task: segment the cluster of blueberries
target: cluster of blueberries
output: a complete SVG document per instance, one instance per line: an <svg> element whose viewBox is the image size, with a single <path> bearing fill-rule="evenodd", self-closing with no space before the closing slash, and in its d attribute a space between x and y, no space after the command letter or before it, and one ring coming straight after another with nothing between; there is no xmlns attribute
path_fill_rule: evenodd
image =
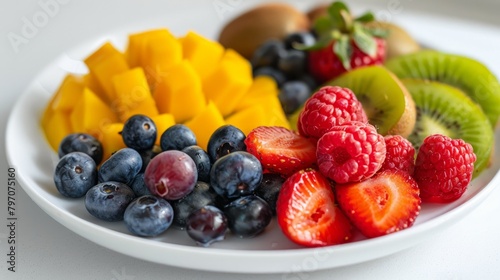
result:
<svg viewBox="0 0 500 280"><path fill-rule="evenodd" d="M156 236L167 230L172 224L178 228L186 230L189 236L199 244L205 246L223 239L228 229L237 237L252 237L262 232L270 222L275 212L277 196L284 180L279 174L265 174L258 159L246 151L245 136L238 128L230 125L223 126L216 130L211 137L206 151L198 146L195 135L189 128L181 124L174 125L162 133L160 139L161 147L154 146L157 134L155 123L148 117L143 115L133 115L125 124L121 134L126 147L117 151L102 163L103 151L101 143L89 134L75 133L64 138L60 145L58 153L60 158L54 173L54 181L58 191L65 197L74 198L85 197L85 206L89 213L95 217L107 221L124 221L129 231L137 236ZM174 176L190 176L196 178L195 183L182 198L171 200L155 194L155 187L169 187L152 177L161 170L147 172L149 163L156 157L169 156L168 151L177 150L197 167L193 171L180 169ZM163 183L176 178L161 178ZM165 169L174 168L170 166L160 166ZM152 184L148 184L152 179L157 180Z"/></svg>
<svg viewBox="0 0 500 280"><path fill-rule="evenodd" d="M285 114L290 115L297 111L319 85L308 72L307 52L301 49L313 46L316 42L315 36L309 32L297 32L287 35L283 40L271 39L265 42L255 50L251 60L254 77L261 76L269 76L275 80L280 90L280 92L278 96Z"/></svg>

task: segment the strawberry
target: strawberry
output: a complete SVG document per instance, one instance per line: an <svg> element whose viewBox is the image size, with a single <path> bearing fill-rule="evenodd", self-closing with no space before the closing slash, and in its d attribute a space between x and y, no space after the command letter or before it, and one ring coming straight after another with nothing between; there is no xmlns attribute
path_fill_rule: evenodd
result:
<svg viewBox="0 0 500 280"><path fill-rule="evenodd" d="M316 161L316 147L314 142L305 137L299 135L293 131L283 127L273 126L261 126L252 130L247 136L245 140L247 151L257 157L266 171L274 173L278 173L287 176L305 168L312 167Z"/></svg>
<svg viewBox="0 0 500 280"><path fill-rule="evenodd" d="M353 19L347 6L341 2L334 2L328 9L328 15L323 17L318 18L314 24L314 29L319 37L318 41L314 46L302 48L309 51L308 62L309 72L320 82L325 82L345 72L355 68L370 65L383 64L386 54L385 30L370 28L365 24L374 20L373 14L367 13L355 19Z"/></svg>
<svg viewBox="0 0 500 280"><path fill-rule="evenodd" d="M378 173L374 176L366 180L360 182L345 184L340 184L335 187L338 202L340 206L354 225L361 233L367 237L375 237L384 235L401 230L412 226L420 210L421 200L419 196L419 189L417 184L411 176L400 170L390 169Z"/></svg>
<svg viewBox="0 0 500 280"><path fill-rule="evenodd" d="M285 235L292 241L300 245L311 247L333 245L343 243L348 241L352 238L353 232L353 227L345 215L335 203L335 198L330 181L319 172L312 169L298 171L288 178L284 183L278 197L277 204L277 219L280 227Z"/></svg>

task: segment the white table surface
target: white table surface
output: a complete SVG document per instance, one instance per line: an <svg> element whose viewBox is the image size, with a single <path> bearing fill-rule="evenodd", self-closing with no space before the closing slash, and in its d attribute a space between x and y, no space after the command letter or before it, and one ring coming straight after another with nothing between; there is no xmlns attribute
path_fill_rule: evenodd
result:
<svg viewBox="0 0 500 280"><path fill-rule="evenodd" d="M18 224L16 230L17 254L16 273L7 271L8 229L5 222L7 215L7 174L8 164L5 158L5 128L9 113L18 96L38 72L55 57L81 43L118 29L159 26L169 14L186 6L212 13L220 23L259 1L240 0L236 1L222 0L191 1L187 0L182 2L162 0L127 1L123 0L89 1L59 0L58 9L26 42L18 46L17 53L8 38L10 32L21 34L25 19L31 20L44 9L38 4L57 0L25 0L20 1L3 1L0 5L0 130L3 134L0 138L0 179L0 279L112 279L116 280L149 279L320 279L500 279L500 189L494 190L484 203L451 227L436 234L419 245L381 259L342 268L297 274L293 278L278 274L266 275L225 274L183 269L150 263L117 253L99 246L60 225L44 212L18 186L16 195ZM432 1L392 0L372 1L350 1L354 7L369 7L374 11L406 26L410 31L418 29L421 24L429 30L428 35L418 37L425 43L446 42L446 36L456 36L461 32L468 37L463 40L475 40L479 51L471 55L483 61L498 74L500 73L500 20L496 14L500 9L500 4L494 0L472 1ZM235 4L235 8L218 15L213 7L218 2ZM453 25L429 27L429 20L438 17L446 17ZM442 45L447 51L470 53L462 44ZM199 32L214 37L218 30L209 25ZM490 38L478 35L473 30L484 29L498 36ZM312 1L291 1L301 8L309 7ZM187 29L191 18L185 14ZM420 23L415 24L415 20L424 20Z"/></svg>

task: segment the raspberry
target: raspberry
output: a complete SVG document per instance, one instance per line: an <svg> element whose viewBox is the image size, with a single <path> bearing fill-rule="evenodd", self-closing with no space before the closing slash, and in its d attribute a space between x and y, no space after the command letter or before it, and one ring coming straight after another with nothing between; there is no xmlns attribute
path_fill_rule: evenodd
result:
<svg viewBox="0 0 500 280"><path fill-rule="evenodd" d="M390 169L396 169L401 170L405 172L410 175L412 175L414 171L415 159L415 149L410 141L400 135L388 135L384 137L386 145L386 157L384 162L380 171Z"/></svg>
<svg viewBox="0 0 500 280"><path fill-rule="evenodd" d="M415 165L414 177L420 187L422 201L444 203L453 201L461 197L466 190L472 178L476 156L473 151L473 147L461 139L452 139L446 136L435 134L425 138L418 152Z"/></svg>
<svg viewBox="0 0 500 280"><path fill-rule="evenodd" d="M345 125L332 127L329 132L325 133L317 142L317 161L319 169L323 174L337 183L357 182L372 176L381 168L386 156L386 146L383 136L377 133L376 128L369 124L358 122L352 122Z"/></svg>
<svg viewBox="0 0 500 280"><path fill-rule="evenodd" d="M298 122L298 130L301 135L318 139L333 127L351 121L359 121L365 123L369 122L363 109L362 105L351 90L347 88L343 88L336 86L325 86L311 96L305 104L303 110L300 114Z"/></svg>

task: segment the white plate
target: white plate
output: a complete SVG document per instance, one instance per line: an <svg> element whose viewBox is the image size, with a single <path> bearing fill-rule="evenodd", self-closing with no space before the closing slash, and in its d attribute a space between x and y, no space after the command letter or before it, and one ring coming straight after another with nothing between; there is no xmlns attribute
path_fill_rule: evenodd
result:
<svg viewBox="0 0 500 280"><path fill-rule="evenodd" d="M102 246L127 255L152 262L193 269L227 272L252 273L286 273L331 268L349 265L371 260L400 251L423 241L428 237L458 221L473 210L488 196L495 185L499 183L500 153L499 131L496 132L495 154L492 166L473 182L463 197L451 204L440 205L424 204L422 210L413 227L387 236L366 240L359 236L351 243L321 248L301 248L286 239L274 221L261 236L251 239L238 239L229 235L227 240L215 244L208 248L197 247L184 232L172 228L157 238L141 238L129 234L122 222L110 223L100 221L91 216L85 209L82 199L75 200L65 198L58 194L51 177L58 158L46 142L39 124L43 109L68 70L79 72L83 69L79 63L70 58L78 57L83 58L103 41L100 40L66 53L47 66L33 81L18 100L10 116L6 133L6 153L10 165L16 168L19 182L28 195L48 214L70 230ZM108 38L118 45L123 45L126 32Z"/></svg>

